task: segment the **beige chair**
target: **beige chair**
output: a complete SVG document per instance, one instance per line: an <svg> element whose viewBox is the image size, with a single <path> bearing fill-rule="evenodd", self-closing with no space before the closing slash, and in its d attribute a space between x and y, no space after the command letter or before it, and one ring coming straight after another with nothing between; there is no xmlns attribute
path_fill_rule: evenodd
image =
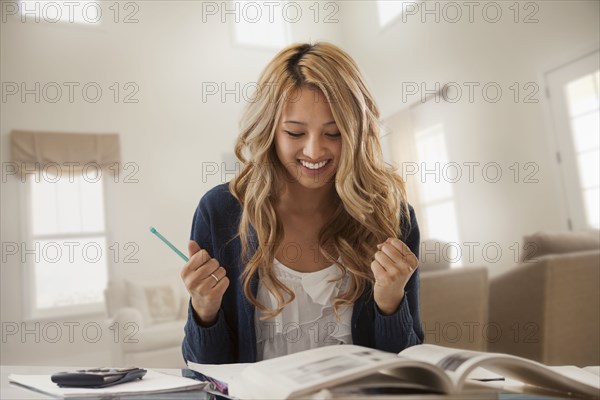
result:
<svg viewBox="0 0 600 400"><path fill-rule="evenodd" d="M421 253L419 263L420 273L420 308L422 324L425 334L425 343L434 344L449 347L482 351L486 350L486 341L484 337L488 315L488 279L487 268L470 266L451 268L450 263L446 256L446 242L434 239L429 239L422 242L420 247Z"/></svg>
<svg viewBox="0 0 600 400"><path fill-rule="evenodd" d="M450 347L482 351L486 351L486 342L484 338L488 316L488 287L487 268L470 266L429 272L423 271L420 276L420 307L422 324L425 334L425 343Z"/></svg>
<svg viewBox="0 0 600 400"><path fill-rule="evenodd" d="M509 353L536 360L549 365L575 365L579 366L600 365L600 250L598 246L598 232L554 233L540 233L524 239L527 245L533 243L536 252L523 259L521 263L490 280L490 325L495 328L496 337L488 337L488 351ZM573 242L574 251L569 252L568 242Z"/></svg>
<svg viewBox="0 0 600 400"><path fill-rule="evenodd" d="M182 357L181 346L184 335L184 327L187 317L188 295L175 281L167 282L163 279L141 283L124 281L110 282L105 292L105 301L109 319L108 324L115 333L116 343L111 343L111 354L113 366L129 366L175 368L184 368L186 365Z"/></svg>

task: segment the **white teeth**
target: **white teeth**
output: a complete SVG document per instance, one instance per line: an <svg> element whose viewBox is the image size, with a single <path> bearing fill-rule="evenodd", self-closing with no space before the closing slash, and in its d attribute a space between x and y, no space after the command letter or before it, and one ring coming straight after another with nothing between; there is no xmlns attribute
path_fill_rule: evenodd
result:
<svg viewBox="0 0 600 400"><path fill-rule="evenodd" d="M329 161L330 160L326 160L316 164L306 162L302 160L300 160L300 163L304 166L310 169L314 169L313 170L321 168L326 165Z"/></svg>

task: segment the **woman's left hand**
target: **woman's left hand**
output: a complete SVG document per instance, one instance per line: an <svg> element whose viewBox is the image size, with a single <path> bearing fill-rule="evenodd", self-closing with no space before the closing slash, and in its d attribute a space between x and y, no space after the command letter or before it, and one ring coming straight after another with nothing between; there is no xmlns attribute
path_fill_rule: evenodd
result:
<svg viewBox="0 0 600 400"><path fill-rule="evenodd" d="M374 256L374 260L371 265L375 280L374 291L374 299L381 312L386 315L391 315L397 310L404 296L404 289L406 284L417 267L418 263L417 258L404 242L396 238L388 238L386 241L377 245L378 250Z"/></svg>

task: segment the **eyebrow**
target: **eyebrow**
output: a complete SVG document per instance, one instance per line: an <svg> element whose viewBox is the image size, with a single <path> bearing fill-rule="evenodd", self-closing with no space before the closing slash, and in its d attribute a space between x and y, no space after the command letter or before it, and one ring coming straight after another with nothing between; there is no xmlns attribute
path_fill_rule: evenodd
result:
<svg viewBox="0 0 600 400"><path fill-rule="evenodd" d="M284 123L296 124L304 126L307 125L306 123L298 121L292 120L286 120L288 121L284 121ZM322 125L324 126L336 124L337 123L333 120Z"/></svg>

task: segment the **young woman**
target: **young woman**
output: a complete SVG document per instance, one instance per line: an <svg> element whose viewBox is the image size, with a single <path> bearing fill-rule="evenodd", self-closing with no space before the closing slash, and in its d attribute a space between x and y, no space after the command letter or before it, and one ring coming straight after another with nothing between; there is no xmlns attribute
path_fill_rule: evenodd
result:
<svg viewBox="0 0 600 400"><path fill-rule="evenodd" d="M243 166L241 172L231 182L217 186L203 196L194 216L189 246L190 260L182 269L181 276L191 296L183 346L184 359L200 363L252 362L325 345L351 343L396 352L423 341L419 315L419 283L417 266L419 231L412 207L407 203L403 181L383 160L379 140L378 109L355 63L346 52L331 44L320 42L315 44L296 44L282 49L260 75L255 98L247 105L235 151Z"/></svg>

